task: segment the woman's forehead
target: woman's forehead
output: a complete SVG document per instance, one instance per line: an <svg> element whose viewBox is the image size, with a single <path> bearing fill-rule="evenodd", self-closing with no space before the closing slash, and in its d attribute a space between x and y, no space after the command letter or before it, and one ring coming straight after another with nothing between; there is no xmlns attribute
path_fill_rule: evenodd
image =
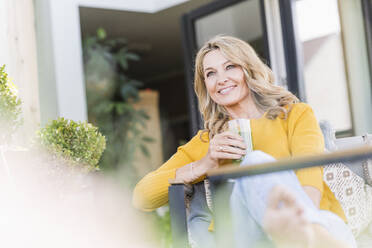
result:
<svg viewBox="0 0 372 248"><path fill-rule="evenodd" d="M220 50L216 49L209 52L204 56L203 61L203 69L205 70L209 68L210 67L214 67L225 63L230 61Z"/></svg>

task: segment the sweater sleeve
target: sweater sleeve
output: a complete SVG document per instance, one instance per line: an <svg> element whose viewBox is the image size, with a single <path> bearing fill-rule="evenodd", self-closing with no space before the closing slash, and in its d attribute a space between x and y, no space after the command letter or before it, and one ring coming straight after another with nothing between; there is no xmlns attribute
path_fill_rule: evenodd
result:
<svg viewBox="0 0 372 248"><path fill-rule="evenodd" d="M188 143L182 146L178 147L177 152L167 161L156 170L148 174L143 178L140 181L135 187L133 194L132 201L135 207L144 211L151 211L166 204L168 201L168 188L170 185L168 181L170 179L175 179L176 170L181 167L195 161L195 157L193 153L201 143L200 136L200 130Z"/></svg>
<svg viewBox="0 0 372 248"><path fill-rule="evenodd" d="M290 113L288 127L290 142L289 141L292 156L314 155L324 153L324 139L321 131L313 111L309 105L301 103L295 106ZM302 186L311 186L317 188L323 195L323 172L322 167L311 167L313 168L300 169L295 172Z"/></svg>

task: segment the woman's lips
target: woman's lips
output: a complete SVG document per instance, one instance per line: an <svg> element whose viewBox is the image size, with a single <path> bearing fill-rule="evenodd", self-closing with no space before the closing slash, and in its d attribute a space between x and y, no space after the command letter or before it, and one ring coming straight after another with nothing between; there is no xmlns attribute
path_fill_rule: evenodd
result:
<svg viewBox="0 0 372 248"><path fill-rule="evenodd" d="M224 95L228 93L234 88L237 86L234 85L232 86L230 86L222 89L217 92L221 94Z"/></svg>

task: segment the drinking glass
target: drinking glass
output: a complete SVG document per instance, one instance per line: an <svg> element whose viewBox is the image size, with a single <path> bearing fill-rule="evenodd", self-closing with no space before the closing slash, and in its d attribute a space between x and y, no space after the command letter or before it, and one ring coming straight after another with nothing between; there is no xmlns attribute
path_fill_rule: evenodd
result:
<svg viewBox="0 0 372 248"><path fill-rule="evenodd" d="M228 121L228 125L229 131L231 131L240 135L243 139L246 146L246 154L250 153L249 152L253 151L252 139L251 132L250 120L248 119L235 119ZM233 161L233 163L241 163L242 159L238 159Z"/></svg>

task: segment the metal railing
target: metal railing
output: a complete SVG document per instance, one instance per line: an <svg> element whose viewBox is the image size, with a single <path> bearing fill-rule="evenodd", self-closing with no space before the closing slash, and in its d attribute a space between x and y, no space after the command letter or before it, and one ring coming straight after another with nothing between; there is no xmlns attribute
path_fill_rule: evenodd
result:
<svg viewBox="0 0 372 248"><path fill-rule="evenodd" d="M365 146L360 148L340 151L313 156L307 156L278 160L280 161L241 167L234 165L227 166L209 171L206 175L210 181L214 208L215 232L218 247L233 247L234 241L232 231L233 230L231 218L227 210L229 209L229 197L231 190L231 184L226 183L227 180L246 176L250 176L274 172L307 168L335 163L353 162L372 158L372 146ZM186 211L184 201L186 189L181 182L173 181L169 191L169 201L171 212L171 224L174 247L188 247L186 217Z"/></svg>

